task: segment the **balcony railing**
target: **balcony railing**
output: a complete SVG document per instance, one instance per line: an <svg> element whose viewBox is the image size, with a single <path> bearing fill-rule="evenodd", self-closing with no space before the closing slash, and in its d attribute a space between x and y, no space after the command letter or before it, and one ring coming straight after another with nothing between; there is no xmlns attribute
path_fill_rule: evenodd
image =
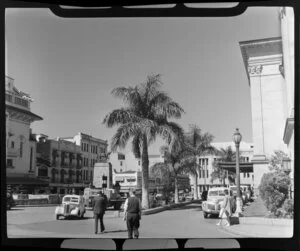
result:
<svg viewBox="0 0 300 251"><path fill-rule="evenodd" d="M42 180L49 181L50 181L50 177L46 176L37 176L37 178ZM51 181L52 181L52 180L51 179Z"/></svg>

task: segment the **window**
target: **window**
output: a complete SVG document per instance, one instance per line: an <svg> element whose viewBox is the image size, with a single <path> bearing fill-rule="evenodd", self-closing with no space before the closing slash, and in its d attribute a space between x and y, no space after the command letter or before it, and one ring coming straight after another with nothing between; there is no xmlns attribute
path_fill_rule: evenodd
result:
<svg viewBox="0 0 300 251"><path fill-rule="evenodd" d="M247 173L247 178L251 177L250 176L250 173Z"/></svg>
<svg viewBox="0 0 300 251"><path fill-rule="evenodd" d="M82 151L84 151L84 144L82 142L81 147Z"/></svg>
<svg viewBox="0 0 300 251"><path fill-rule="evenodd" d="M20 105L26 107L28 107L28 101L26 100L20 99L22 98L15 97L15 104Z"/></svg>
<svg viewBox="0 0 300 251"><path fill-rule="evenodd" d="M12 95L6 94L6 101L12 102Z"/></svg>
<svg viewBox="0 0 300 251"><path fill-rule="evenodd" d="M24 156L23 155L23 142L20 142L20 157Z"/></svg>
<svg viewBox="0 0 300 251"><path fill-rule="evenodd" d="M209 176L208 169L207 171L206 169L207 179Z"/></svg>
<svg viewBox="0 0 300 251"><path fill-rule="evenodd" d="M13 140L11 143L11 148L15 148L14 147L15 144Z"/></svg>
<svg viewBox="0 0 300 251"><path fill-rule="evenodd" d="M11 159L7 159L7 167L12 167L13 165L13 160Z"/></svg>
<svg viewBox="0 0 300 251"><path fill-rule="evenodd" d="M32 171L32 166L33 162L32 164L33 160L33 147L31 147L30 152L30 171Z"/></svg>
<svg viewBox="0 0 300 251"><path fill-rule="evenodd" d="M246 178L246 173L243 173L243 177Z"/></svg>
<svg viewBox="0 0 300 251"><path fill-rule="evenodd" d="M123 154L118 154L118 160L125 160L125 155Z"/></svg>
<svg viewBox="0 0 300 251"><path fill-rule="evenodd" d="M199 178L201 178L202 177L201 173L202 173L201 169L199 173Z"/></svg>
<svg viewBox="0 0 300 251"><path fill-rule="evenodd" d="M89 152L89 145L87 143L86 147L86 151Z"/></svg>
<svg viewBox="0 0 300 251"><path fill-rule="evenodd" d="M90 180L94 179L93 178L93 171L90 171Z"/></svg>
<svg viewBox="0 0 300 251"><path fill-rule="evenodd" d="M140 161L138 161L138 165L140 166Z"/></svg>
<svg viewBox="0 0 300 251"><path fill-rule="evenodd" d="M120 166L122 166L122 161L120 161Z"/></svg>
<svg viewBox="0 0 300 251"><path fill-rule="evenodd" d="M48 177L48 170L46 169L38 169L38 176L41 177Z"/></svg>

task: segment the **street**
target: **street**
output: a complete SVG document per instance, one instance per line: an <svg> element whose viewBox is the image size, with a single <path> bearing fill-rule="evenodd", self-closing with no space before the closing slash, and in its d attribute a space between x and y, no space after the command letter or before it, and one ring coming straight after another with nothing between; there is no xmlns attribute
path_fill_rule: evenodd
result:
<svg viewBox="0 0 300 251"><path fill-rule="evenodd" d="M122 212L119 217L116 211L107 211L104 217L105 233L94 235L94 220L92 211L88 211L85 215L84 219L66 219L56 220L54 213L55 207L30 207L28 208L14 208L10 211L7 211L7 230L9 238L22 238L30 237L37 238L41 237L80 238L127 238L127 234L126 225L123 219ZM155 214L142 216L140 231L140 238L231 238L240 236L226 232L221 228L216 226L218 219L215 217L204 219L200 204L191 204L184 207L170 210Z"/></svg>

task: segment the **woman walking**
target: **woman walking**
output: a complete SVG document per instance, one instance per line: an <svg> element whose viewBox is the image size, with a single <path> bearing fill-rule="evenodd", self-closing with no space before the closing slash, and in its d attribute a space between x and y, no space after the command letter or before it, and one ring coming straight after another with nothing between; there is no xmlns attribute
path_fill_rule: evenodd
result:
<svg viewBox="0 0 300 251"><path fill-rule="evenodd" d="M226 226L230 226L230 218L232 215L232 201L229 195L229 193L227 189L225 191L224 189L225 197L221 210L220 211L219 217L222 219L217 223L218 226L221 225L223 219L225 218L227 222L223 225Z"/></svg>

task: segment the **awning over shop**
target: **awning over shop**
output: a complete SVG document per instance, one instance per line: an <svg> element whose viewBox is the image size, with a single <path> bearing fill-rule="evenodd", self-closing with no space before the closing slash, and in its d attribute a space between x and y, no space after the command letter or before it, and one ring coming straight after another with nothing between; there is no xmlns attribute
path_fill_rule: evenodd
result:
<svg viewBox="0 0 300 251"><path fill-rule="evenodd" d="M6 181L7 185L40 185L45 186L49 185L49 182L47 181L32 177L25 177L27 176L19 177L8 177L10 176L6 177Z"/></svg>
<svg viewBox="0 0 300 251"><path fill-rule="evenodd" d="M253 172L253 163L251 162L241 162L240 164L239 162L240 172L241 173L248 173ZM234 162L221 162L219 164L222 169L227 170L231 172L236 172L236 163Z"/></svg>

